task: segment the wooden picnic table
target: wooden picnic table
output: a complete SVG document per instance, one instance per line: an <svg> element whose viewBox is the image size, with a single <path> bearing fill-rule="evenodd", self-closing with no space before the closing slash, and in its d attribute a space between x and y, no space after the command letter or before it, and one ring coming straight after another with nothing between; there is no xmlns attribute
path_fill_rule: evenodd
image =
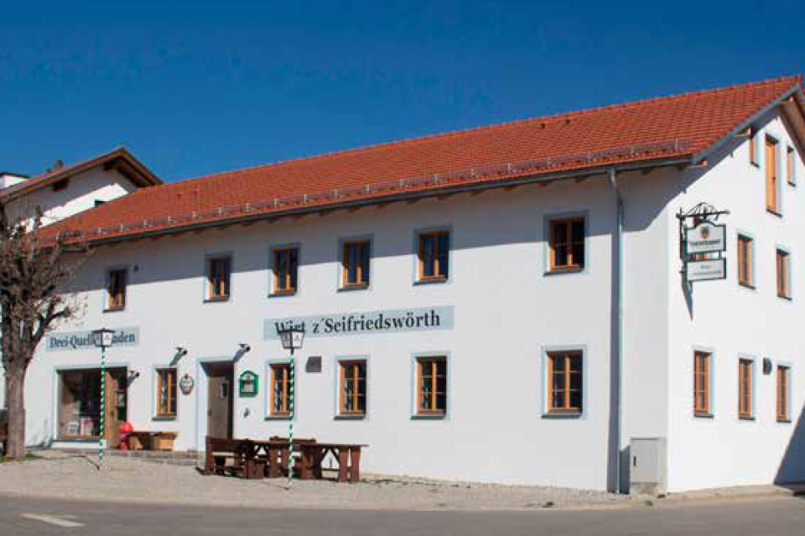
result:
<svg viewBox="0 0 805 536"><path fill-rule="evenodd" d="M301 459L298 467L301 480L321 479L323 470L322 463L328 454L332 454L338 464L338 481L356 483L360 481L360 463L361 449L367 445L356 444L322 443L312 440L296 440L293 448L300 451ZM265 455L267 475L270 478L276 478L286 474L289 463L290 450L288 439L272 439L267 441L255 440L250 440L254 447L254 455L259 458Z"/></svg>

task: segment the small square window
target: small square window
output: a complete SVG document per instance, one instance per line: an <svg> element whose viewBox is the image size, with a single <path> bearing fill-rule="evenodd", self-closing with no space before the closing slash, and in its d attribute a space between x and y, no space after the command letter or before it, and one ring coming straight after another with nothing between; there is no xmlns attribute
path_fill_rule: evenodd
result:
<svg viewBox="0 0 805 536"><path fill-rule="evenodd" d="M445 416L447 409L447 359L444 355L436 357L421 357L416 359L417 379L417 395L416 414L422 416Z"/></svg>
<svg viewBox="0 0 805 536"><path fill-rule="evenodd" d="M371 245L369 240L361 240L344 242L342 256L342 273L343 271L342 286L345 288L364 288L368 286L370 281L370 271Z"/></svg>
<svg viewBox="0 0 805 536"><path fill-rule="evenodd" d="M227 300L230 296L231 262L231 257L216 257L208 259L208 299L213 300Z"/></svg>
<svg viewBox="0 0 805 536"><path fill-rule="evenodd" d="M299 252L297 247L274 250L273 255L274 289L272 293L277 295L286 294L292 294L296 292L298 287Z"/></svg>
<svg viewBox="0 0 805 536"><path fill-rule="evenodd" d="M584 218L567 218L550 221L549 252L549 266L551 272L558 272L580 270L584 268L585 262L585 246L586 224Z"/></svg>
<svg viewBox="0 0 805 536"><path fill-rule="evenodd" d="M583 358L581 352L574 351L572 352L552 352L548 353L547 367L548 389L547 412L554 414L581 414L583 410Z"/></svg>
<svg viewBox="0 0 805 536"><path fill-rule="evenodd" d="M340 361L340 378L339 382L340 386L340 414L344 416L364 416L366 412L367 390L367 369L365 360Z"/></svg>
<svg viewBox="0 0 805 536"><path fill-rule="evenodd" d="M418 254L418 280L422 282L431 282L446 281L449 276L449 263L450 235L448 231L439 231L435 232L422 233L419 235Z"/></svg>
<svg viewBox="0 0 805 536"><path fill-rule="evenodd" d="M115 269L108 272L107 295L107 310L120 310L125 308L126 301L127 279L127 269Z"/></svg>

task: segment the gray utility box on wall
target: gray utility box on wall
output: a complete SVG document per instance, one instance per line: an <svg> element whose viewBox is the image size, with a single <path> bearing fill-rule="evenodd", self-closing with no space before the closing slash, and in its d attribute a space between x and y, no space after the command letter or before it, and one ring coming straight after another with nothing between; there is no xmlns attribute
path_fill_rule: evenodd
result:
<svg viewBox="0 0 805 536"><path fill-rule="evenodd" d="M666 438L632 438L630 444L630 493L656 494L665 492L667 484L666 477L667 472L666 463Z"/></svg>

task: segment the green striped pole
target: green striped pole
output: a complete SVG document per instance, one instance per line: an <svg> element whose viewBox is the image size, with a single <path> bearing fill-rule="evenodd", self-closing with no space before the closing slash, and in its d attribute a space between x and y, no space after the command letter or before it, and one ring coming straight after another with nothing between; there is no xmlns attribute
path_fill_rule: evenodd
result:
<svg viewBox="0 0 805 536"><path fill-rule="evenodd" d="M291 488L294 467L293 446L294 405L295 367L292 348L291 355L289 378L289 410L290 414L289 429L288 481L287 479L286 490Z"/></svg>
<svg viewBox="0 0 805 536"><path fill-rule="evenodd" d="M101 470L103 462L104 439L105 429L106 396L105 391L106 376L105 375L106 370L105 361L105 344L102 348L101 371L101 403L100 426L99 451L99 460L98 469Z"/></svg>

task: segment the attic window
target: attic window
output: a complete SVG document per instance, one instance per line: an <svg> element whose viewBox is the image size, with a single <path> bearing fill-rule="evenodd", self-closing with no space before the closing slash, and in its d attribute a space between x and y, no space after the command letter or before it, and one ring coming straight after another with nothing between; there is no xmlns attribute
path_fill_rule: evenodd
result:
<svg viewBox="0 0 805 536"><path fill-rule="evenodd" d="M94 206L97 207L102 205L106 203L106 201L98 199L97 198L94 202Z"/></svg>
<svg viewBox="0 0 805 536"><path fill-rule="evenodd" d="M63 179L56 182L52 184L52 189L54 192L61 191L67 188L67 187L69 183L69 179Z"/></svg>

